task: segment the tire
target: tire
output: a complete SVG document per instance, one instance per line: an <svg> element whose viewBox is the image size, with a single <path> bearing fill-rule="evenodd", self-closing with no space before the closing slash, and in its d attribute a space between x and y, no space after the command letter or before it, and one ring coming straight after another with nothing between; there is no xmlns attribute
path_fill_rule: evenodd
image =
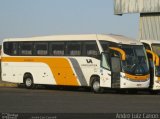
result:
<svg viewBox="0 0 160 119"><path fill-rule="evenodd" d="M25 87L28 89L32 89L34 87L33 78L30 76L26 76L24 80Z"/></svg>
<svg viewBox="0 0 160 119"><path fill-rule="evenodd" d="M100 82L98 78L96 77L92 77L94 78L91 84L92 91L95 93L103 93L103 90L100 86Z"/></svg>

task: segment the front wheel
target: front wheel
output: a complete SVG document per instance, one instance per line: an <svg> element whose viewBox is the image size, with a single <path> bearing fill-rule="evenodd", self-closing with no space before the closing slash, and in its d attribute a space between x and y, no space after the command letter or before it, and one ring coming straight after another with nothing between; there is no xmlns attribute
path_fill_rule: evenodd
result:
<svg viewBox="0 0 160 119"><path fill-rule="evenodd" d="M100 86L100 81L96 78L94 78L94 79L91 86L94 93L103 93L103 90Z"/></svg>
<svg viewBox="0 0 160 119"><path fill-rule="evenodd" d="M27 76L24 81L25 86L28 90L29 89L33 88L34 85L33 80L31 76Z"/></svg>

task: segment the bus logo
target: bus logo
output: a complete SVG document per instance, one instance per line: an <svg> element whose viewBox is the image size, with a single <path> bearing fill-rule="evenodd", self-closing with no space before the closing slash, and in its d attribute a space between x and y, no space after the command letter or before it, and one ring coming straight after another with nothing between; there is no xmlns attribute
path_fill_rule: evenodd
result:
<svg viewBox="0 0 160 119"><path fill-rule="evenodd" d="M91 59L86 59L87 63L93 63Z"/></svg>

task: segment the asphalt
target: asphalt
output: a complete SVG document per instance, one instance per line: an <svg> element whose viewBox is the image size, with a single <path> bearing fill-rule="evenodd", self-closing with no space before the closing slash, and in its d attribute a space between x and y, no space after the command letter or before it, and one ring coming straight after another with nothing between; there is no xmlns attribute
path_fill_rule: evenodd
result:
<svg viewBox="0 0 160 119"><path fill-rule="evenodd" d="M156 113L160 112L160 95L151 95L147 93L140 93L135 95L129 94L120 94L116 93L106 92L103 94L95 94L85 89L73 89L75 90L67 89L59 89L55 88L43 89L36 89L14 88L7 88L1 87L0 90L0 112L21 113L145 113Z"/></svg>
<svg viewBox="0 0 160 119"><path fill-rule="evenodd" d="M14 84L14 83L5 82L1 80L1 78L0 78L0 87L17 87L17 84ZM1 77L1 76L0 76Z"/></svg>

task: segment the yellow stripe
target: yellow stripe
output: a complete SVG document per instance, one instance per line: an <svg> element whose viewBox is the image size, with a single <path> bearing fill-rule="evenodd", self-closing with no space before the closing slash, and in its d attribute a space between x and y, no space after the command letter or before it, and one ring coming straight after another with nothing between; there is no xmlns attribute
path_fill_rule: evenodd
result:
<svg viewBox="0 0 160 119"><path fill-rule="evenodd" d="M155 53L149 50L146 50L147 53L151 54L153 59L152 58L153 62L155 62L156 59L155 54Z"/></svg>
<svg viewBox="0 0 160 119"><path fill-rule="evenodd" d="M159 66L159 61L160 63L159 58L159 56L155 53L149 50L146 50L146 52L152 55L153 61L154 63L155 61L155 65L158 66Z"/></svg>
<svg viewBox="0 0 160 119"><path fill-rule="evenodd" d="M49 66L56 81L57 85L66 85L77 86L79 85L77 79L77 78L74 73L71 66L70 65L69 61L65 58L47 58L31 57L32 58L24 57L2 57L2 62L40 62L45 63Z"/></svg>
<svg viewBox="0 0 160 119"><path fill-rule="evenodd" d="M121 54L121 60L124 60L122 61L126 60L126 55L125 51L122 50L122 49L114 47L109 47L109 48L118 52Z"/></svg>
<svg viewBox="0 0 160 119"><path fill-rule="evenodd" d="M156 54L155 53L156 61L155 65L158 66L159 66L159 56Z"/></svg>
<svg viewBox="0 0 160 119"><path fill-rule="evenodd" d="M125 73L125 76L130 79L137 80L146 80L151 77L150 76L149 74L144 76L138 76L132 75Z"/></svg>

